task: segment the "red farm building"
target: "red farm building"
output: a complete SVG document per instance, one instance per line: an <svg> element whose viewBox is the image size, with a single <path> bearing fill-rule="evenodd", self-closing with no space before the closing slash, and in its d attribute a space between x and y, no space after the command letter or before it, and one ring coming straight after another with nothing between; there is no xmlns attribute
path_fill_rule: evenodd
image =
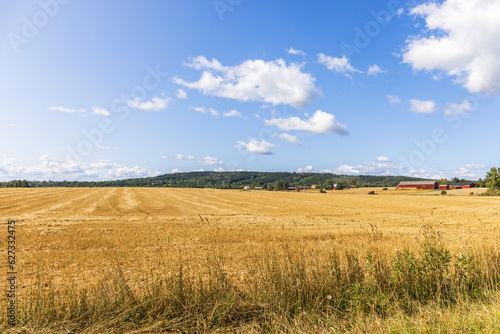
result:
<svg viewBox="0 0 500 334"><path fill-rule="evenodd" d="M441 185L439 185L439 189L442 190L449 190L449 185L445 184Z"/></svg>
<svg viewBox="0 0 500 334"><path fill-rule="evenodd" d="M465 183L450 183L449 185L449 189L458 189L473 188L475 187L475 183L473 182L467 182Z"/></svg>
<svg viewBox="0 0 500 334"><path fill-rule="evenodd" d="M395 188L398 189L438 189L439 186L437 181L403 181Z"/></svg>

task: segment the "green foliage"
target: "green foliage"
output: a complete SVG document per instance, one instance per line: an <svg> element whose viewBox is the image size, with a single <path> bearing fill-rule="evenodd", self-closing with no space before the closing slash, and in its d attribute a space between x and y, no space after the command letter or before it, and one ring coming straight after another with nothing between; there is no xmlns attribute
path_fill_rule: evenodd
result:
<svg viewBox="0 0 500 334"><path fill-rule="evenodd" d="M441 195L446 195L447 193L447 191L446 190L442 190L441 193Z"/></svg>
<svg viewBox="0 0 500 334"><path fill-rule="evenodd" d="M442 179L437 181L439 185L448 185L449 183L447 179L445 178Z"/></svg>
<svg viewBox="0 0 500 334"><path fill-rule="evenodd" d="M338 182L337 180L337 185L335 189L338 190L342 190L348 188L349 185L347 181L343 180L339 180Z"/></svg>
<svg viewBox="0 0 500 334"><path fill-rule="evenodd" d="M240 189L247 185L254 184L257 186L270 187L274 188L278 181L282 181L286 183L290 186L310 186L314 183L327 189L332 189L334 183L340 184L342 180L348 184L356 184L365 187L380 187L395 186L404 180L411 181L426 180L419 178L412 178L401 176L384 176L362 175L351 176L328 173L301 173L279 172L252 172L243 171L239 172L195 172L166 174L154 177L130 179L111 181L30 181L28 185L36 187L170 187L193 188ZM21 186L21 181L12 181L8 182L0 183L0 186L6 187L11 186Z"/></svg>
<svg viewBox="0 0 500 334"><path fill-rule="evenodd" d="M492 192L496 192L500 191L500 168L498 168L492 167L486 176L485 181L488 187Z"/></svg>

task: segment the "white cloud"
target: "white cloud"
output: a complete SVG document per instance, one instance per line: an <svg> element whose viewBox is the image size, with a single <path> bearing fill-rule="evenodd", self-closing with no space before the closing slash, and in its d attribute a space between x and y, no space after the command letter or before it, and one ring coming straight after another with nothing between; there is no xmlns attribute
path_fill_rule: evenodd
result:
<svg viewBox="0 0 500 334"><path fill-rule="evenodd" d="M195 158L195 157L191 155L185 156L181 154L176 154L175 157L176 159L181 160L194 160Z"/></svg>
<svg viewBox="0 0 500 334"><path fill-rule="evenodd" d="M139 100L137 97L136 99L127 101L128 106L135 109L138 109L146 111L158 111L166 109L170 106L169 105L173 100L172 98L168 97L161 98L157 97L153 97L150 101L143 102L139 102Z"/></svg>
<svg viewBox="0 0 500 334"><path fill-rule="evenodd" d="M187 97L187 93L182 89L178 89L176 95L177 98L182 99L186 99Z"/></svg>
<svg viewBox="0 0 500 334"><path fill-rule="evenodd" d="M102 116L110 116L110 112L104 108L100 108L96 106L92 106L93 114L94 114Z"/></svg>
<svg viewBox="0 0 500 334"><path fill-rule="evenodd" d="M177 169L173 169L170 173L181 173L182 171L181 170L176 168Z"/></svg>
<svg viewBox="0 0 500 334"><path fill-rule="evenodd" d="M262 141L258 141L252 138L248 143L243 142L241 141L237 141L237 146L236 144L235 148L243 148L247 151L252 153L261 154L269 154L271 153L270 148L277 146L264 140Z"/></svg>
<svg viewBox="0 0 500 334"><path fill-rule="evenodd" d="M463 178L472 180L476 180L485 175L483 174L478 174L477 171L486 169L486 166L478 164L464 164L463 166L456 170L450 173L452 176L456 176L460 178Z"/></svg>
<svg viewBox="0 0 500 334"><path fill-rule="evenodd" d="M236 110L232 109L234 110L231 110L227 112L223 113L223 116L228 117L242 117L242 114Z"/></svg>
<svg viewBox="0 0 500 334"><path fill-rule="evenodd" d="M304 144L298 140L298 139L295 135L291 135L287 133L280 133L282 134L275 133L274 136L279 138L289 143L296 145L305 147L305 144Z"/></svg>
<svg viewBox="0 0 500 334"><path fill-rule="evenodd" d="M403 57L403 62L410 64L415 70L438 70L454 78L472 93L479 92L493 95L500 94L500 64L498 60L500 56L500 21L498 17L500 10L500 2L496 0L446 0L440 3L434 1L418 5L411 10L411 14L424 18L429 32L427 36L418 36L408 41Z"/></svg>
<svg viewBox="0 0 500 334"><path fill-rule="evenodd" d="M297 171L297 173L309 173L314 171L313 166L311 165L307 166L303 167L305 168L299 168Z"/></svg>
<svg viewBox="0 0 500 334"><path fill-rule="evenodd" d="M486 167L486 166L479 164L464 164L463 167L464 168L472 170L485 169Z"/></svg>
<svg viewBox="0 0 500 334"><path fill-rule="evenodd" d="M260 119L260 115L255 113L250 114L256 118Z"/></svg>
<svg viewBox="0 0 500 334"><path fill-rule="evenodd" d="M60 106L51 106L50 105L49 110L53 111L57 111L69 113L78 113L85 112L85 110L83 109L78 109L68 108Z"/></svg>
<svg viewBox="0 0 500 334"><path fill-rule="evenodd" d="M248 60L239 65L233 66L224 66L215 59L208 61L203 55L192 59L186 65L195 69L204 71L197 82L188 82L180 78L174 78L174 82L183 86L201 91L203 94L234 99L240 101L255 101L269 103L274 105L281 104L287 104L297 108L303 108L319 94L319 90L315 85L315 78L308 73L302 72L301 65L293 63L289 64L280 59L274 61Z"/></svg>
<svg viewBox="0 0 500 334"><path fill-rule="evenodd" d="M114 168L109 170L108 174L109 176L121 179L126 178L135 178L143 176L147 174L145 169L137 166L135 166L130 168L126 167L120 167ZM152 176L156 176L154 174L154 172Z"/></svg>
<svg viewBox="0 0 500 334"><path fill-rule="evenodd" d="M371 161L362 165L353 166L349 165L342 165L338 167L333 170L322 170L322 172L334 173L335 174L358 175L391 175L398 174L394 172L403 168L392 163L390 159L386 157L377 157L377 161Z"/></svg>
<svg viewBox="0 0 500 334"><path fill-rule="evenodd" d="M213 116L218 116L219 114L219 112L211 108L199 107L193 107L194 110L198 112L209 114L211 114Z"/></svg>
<svg viewBox="0 0 500 334"><path fill-rule="evenodd" d="M437 174L429 172L423 169L419 170L409 170L407 174L407 176L418 178L433 179L437 180L439 179L446 178L446 176L444 174L440 173Z"/></svg>
<svg viewBox="0 0 500 334"><path fill-rule="evenodd" d="M381 73L385 73L387 71L382 70L378 65L374 64L375 65L371 65L368 70L367 75L372 76L376 76Z"/></svg>
<svg viewBox="0 0 500 334"><path fill-rule="evenodd" d="M458 115L464 115L471 111L473 106L471 102L464 100L463 102L459 104L455 103L447 103L447 108L446 108L444 113L447 115L451 116Z"/></svg>
<svg viewBox="0 0 500 334"><path fill-rule="evenodd" d="M401 103L401 100L395 95L391 95L387 94L386 97L389 103L393 105L396 105Z"/></svg>
<svg viewBox="0 0 500 334"><path fill-rule="evenodd" d="M323 65L328 69L336 72L345 74L346 76L350 77L349 73L357 72L362 73L361 71L353 67L348 60L345 55L340 58L328 56L322 53L317 55L319 63Z"/></svg>
<svg viewBox="0 0 500 334"><path fill-rule="evenodd" d="M265 120L265 126L275 126L285 131L299 130L313 132L311 133L326 134L335 133L341 135L347 135L348 133L346 126L336 121L334 115L318 110L312 116L308 116L307 120L303 120L297 117L283 118L274 118L269 120Z"/></svg>
<svg viewBox="0 0 500 334"><path fill-rule="evenodd" d="M224 162L220 161L216 158L208 156L201 158L198 159L197 163L204 165L222 165L223 163Z"/></svg>
<svg viewBox="0 0 500 334"><path fill-rule="evenodd" d="M286 49L286 50L289 54L294 55L306 56L306 53L300 50L297 50L291 47L288 49Z"/></svg>
<svg viewBox="0 0 500 334"><path fill-rule="evenodd" d="M111 148L108 146L97 145L97 148L101 150L108 150Z"/></svg>
<svg viewBox="0 0 500 334"><path fill-rule="evenodd" d="M110 180L118 178L157 176L160 172L156 170L150 172L137 166L132 167L128 167L102 159L96 161L79 163L71 160L60 160L53 158L46 154L40 156L38 162L34 163L29 163L9 157L4 158L0 163L0 178L3 180L24 179L33 180L53 180L57 181L68 180Z"/></svg>
<svg viewBox="0 0 500 334"><path fill-rule="evenodd" d="M436 112L437 110L434 101L423 101L415 99L411 99L413 100L410 100L410 106L409 110L416 113L422 113L431 114Z"/></svg>
<svg viewBox="0 0 500 334"><path fill-rule="evenodd" d="M196 156L189 155L185 156L181 154L177 154L176 153L175 158L179 160L190 161L194 161L199 164L204 165L219 165L223 164L223 162L218 160L218 159L213 157L207 156L199 158L195 157Z"/></svg>

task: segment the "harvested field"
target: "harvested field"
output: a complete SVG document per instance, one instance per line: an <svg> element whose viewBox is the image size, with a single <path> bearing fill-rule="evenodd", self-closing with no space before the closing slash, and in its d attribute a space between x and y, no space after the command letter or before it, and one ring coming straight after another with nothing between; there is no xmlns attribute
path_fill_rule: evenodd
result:
<svg viewBox="0 0 500 334"><path fill-rule="evenodd" d="M440 196L438 191L403 191L375 189L379 196L368 196L369 189L333 191L321 195L318 191L284 192L156 188L37 188L33 189L0 189L0 216L3 222L14 218L17 222L18 299L21 304L31 301L35 292L44 296L51 294L60 302L83 291L91 291L118 272L134 293L138 293L160 278L176 275L182 267L186 276L200 279L200 285L209 280L214 263L234 285L243 290L262 279L261 262L269 258L309 264L314 268L321 267L335 250L345 262L344 254L355 256L364 262L368 253L388 263L403 250L419 251L424 241L423 232L432 230L453 255L468 253L481 254L500 250L500 198L477 196ZM25 318L25 323L39 329L38 319L32 324ZM251 332L255 323L243 321ZM164 326L183 331L185 327L171 327ZM30 308L24 304L28 317ZM100 332L95 327L88 332Z"/></svg>

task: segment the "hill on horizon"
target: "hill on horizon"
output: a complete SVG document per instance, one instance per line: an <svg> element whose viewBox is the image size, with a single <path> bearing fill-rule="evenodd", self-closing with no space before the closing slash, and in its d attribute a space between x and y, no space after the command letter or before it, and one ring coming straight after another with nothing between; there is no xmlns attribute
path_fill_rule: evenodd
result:
<svg viewBox="0 0 500 334"><path fill-rule="evenodd" d="M329 173L272 172L233 171L223 172L218 172L204 171L202 172L189 172L166 174L153 177L127 179L110 181L28 181L29 187L170 187L193 188L242 189L245 186L251 186L264 187L273 186L279 181L284 181L290 186L310 186L315 184L319 187L323 186L328 180L333 180L334 184L344 180L349 184L353 184L359 187L385 187L396 186L402 181L411 181L428 180L428 179L403 176L344 175ZM3 182L1 185L5 187L10 182Z"/></svg>

